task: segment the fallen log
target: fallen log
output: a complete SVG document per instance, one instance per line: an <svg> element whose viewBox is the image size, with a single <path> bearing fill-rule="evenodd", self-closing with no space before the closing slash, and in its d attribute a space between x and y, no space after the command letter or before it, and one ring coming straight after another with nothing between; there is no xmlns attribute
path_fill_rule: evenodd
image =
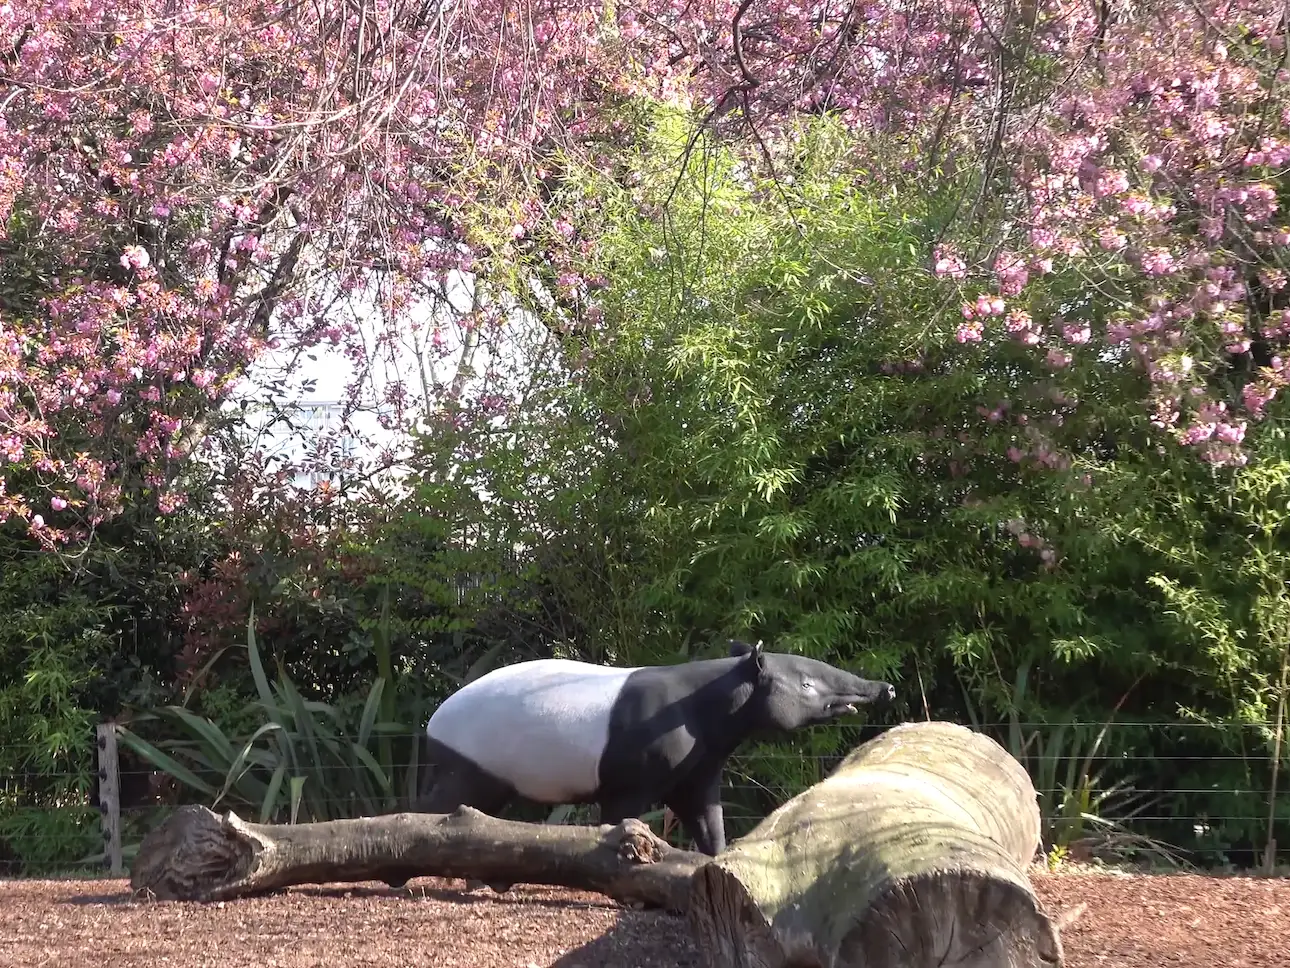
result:
<svg viewBox="0 0 1290 968"><path fill-rule="evenodd" d="M201 806L182 806L143 839L131 869L131 888L161 899L215 901L262 894L292 885L380 880L399 885L416 876L454 877L506 883L535 883L595 891L626 904L683 912L692 872L711 857L674 848L655 836L646 823L630 819L613 827L533 824L495 818L466 806L446 815L407 813L314 823L267 825L246 822L231 812L221 816Z"/></svg>
<svg viewBox="0 0 1290 968"><path fill-rule="evenodd" d="M833 774L770 814L758 827L694 873L688 909L691 926L711 968L1023 968L1058 968L1064 961L1058 932L1038 903L1025 873L1039 843L1040 823L1035 791L1023 767L992 739L951 723L925 722L898 726L853 751Z"/></svg>

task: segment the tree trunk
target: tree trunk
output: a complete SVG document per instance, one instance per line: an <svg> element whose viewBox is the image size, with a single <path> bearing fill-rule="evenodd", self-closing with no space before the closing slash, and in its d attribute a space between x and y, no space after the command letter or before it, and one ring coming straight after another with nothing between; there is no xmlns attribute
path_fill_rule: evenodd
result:
<svg viewBox="0 0 1290 968"><path fill-rule="evenodd" d="M688 915L708 966L723 968L1060 968L1064 959L1057 930L1039 906L1025 873L1039 843L1040 823L1035 791L1023 767L992 739L950 723L928 722L901 725L853 751L832 775L774 811L759 826L693 875Z"/></svg>
<svg viewBox="0 0 1290 968"><path fill-rule="evenodd" d="M466 806L448 815L409 813L293 825L262 825L243 821L231 812L222 817L201 806L182 806L144 838L132 867L131 887L165 899L213 901L253 895L296 884L380 880L399 885L416 876L476 878L489 882L549 884L598 892L622 902L683 912L692 872L709 857L673 848L653 835L646 823L630 819L614 827L530 824L494 818Z"/></svg>

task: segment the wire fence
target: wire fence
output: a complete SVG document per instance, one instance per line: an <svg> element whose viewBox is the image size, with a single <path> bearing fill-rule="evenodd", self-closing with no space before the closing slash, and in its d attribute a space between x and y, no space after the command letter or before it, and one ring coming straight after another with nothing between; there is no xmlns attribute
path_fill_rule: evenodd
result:
<svg viewBox="0 0 1290 968"><path fill-rule="evenodd" d="M1273 857L1277 865L1290 865L1290 750L1282 746L1282 762L1276 771L1269 755L1269 724L1212 724L1180 721L1148 723L999 723L973 726L996 739L1025 765L1038 792L1045 850L1057 846L1075 855L1200 867L1256 868L1264 863L1272 817ZM258 821L261 805L247 791L263 790L270 771L256 766L259 785L232 783L221 803L152 769L127 750L104 750L91 738L49 766L49 746L0 743L0 876L38 877L126 870L140 839L182 803L199 803ZM729 840L748 832L778 805L829 774L849 750L884 731L884 726L847 729L846 741L828 753L813 752L810 736L797 736L781 744L745 747L727 761L721 797ZM362 816L408 810L423 765L411 748L417 737L392 737L397 756L384 764L391 774L388 791L373 780L370 768L357 759L303 764L306 779L297 807L299 820ZM520 802L507 806L502 815L537 822L595 823L599 818L593 805L573 805L559 809ZM226 786L227 775L178 756L199 780L218 790ZM290 797L284 793L272 821L290 821ZM658 833L664 830L661 804L645 817ZM683 831L670 829L669 840L689 847Z"/></svg>

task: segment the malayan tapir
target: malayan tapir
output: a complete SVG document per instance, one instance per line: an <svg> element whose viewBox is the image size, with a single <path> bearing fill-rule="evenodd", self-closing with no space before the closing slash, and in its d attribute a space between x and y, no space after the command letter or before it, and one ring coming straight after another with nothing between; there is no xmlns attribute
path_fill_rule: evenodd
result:
<svg viewBox="0 0 1290 968"><path fill-rule="evenodd" d="M894 701L896 689L886 682L867 680L821 661L731 641L730 656L655 667L607 667L564 659L538 659L501 667L464 686L439 704L426 726L429 769L424 773L418 810L446 814L465 804L495 816L515 795L543 804L598 803L601 823L613 824L641 815L660 801L671 809L700 851L713 856L725 848L724 822L719 795L724 763L741 743L755 733L791 731L856 712L859 705Z"/></svg>

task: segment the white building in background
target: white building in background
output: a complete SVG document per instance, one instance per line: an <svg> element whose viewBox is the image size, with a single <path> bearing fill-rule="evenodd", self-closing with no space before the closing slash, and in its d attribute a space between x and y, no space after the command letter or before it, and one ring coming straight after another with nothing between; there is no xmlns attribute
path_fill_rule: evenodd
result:
<svg viewBox="0 0 1290 968"><path fill-rule="evenodd" d="M294 460L301 457L322 438L331 438L340 431L344 418L344 405L338 400L310 400L294 404L294 421L299 429L299 435L275 444L274 450L287 452L287 456ZM293 480L295 486L301 488L314 488L323 480L338 481L343 463L359 455L361 445L352 433L340 432L331 451L332 461L320 468L297 472Z"/></svg>
<svg viewBox="0 0 1290 968"><path fill-rule="evenodd" d="M458 325L472 305L472 277L453 270L442 302L427 303L420 320L409 320L394 349L394 359L369 367L365 374L367 406L350 415L348 426L354 431L337 437L333 464L343 458L374 459L381 449L393 448L397 456L407 442L399 432L382 427L372 400L379 400L387 388L399 380L408 388L446 388L462 375L458 370L467 359L466 373L478 377L503 353L512 378L522 382L525 366L520 362L546 334L541 324L523 311L510 312L502 329L483 340L467 337ZM293 370L282 379L282 368L288 361L284 351L269 354L247 374L241 393L228 402L230 407L240 407L243 398L249 398L248 421L256 447L294 463L308 454L318 440L336 433L345 423L345 396L355 375L354 363L337 347L322 345L294 361ZM360 309L356 298L349 308L374 345L379 310L367 300ZM295 474L294 485L301 488L314 488L323 480L340 478L336 471L322 468ZM443 340L439 354L428 354L437 328ZM397 469L376 476L393 484L401 475ZM280 380L267 407L264 402L276 375ZM291 424L280 418L290 413ZM258 425L253 413L262 417Z"/></svg>

